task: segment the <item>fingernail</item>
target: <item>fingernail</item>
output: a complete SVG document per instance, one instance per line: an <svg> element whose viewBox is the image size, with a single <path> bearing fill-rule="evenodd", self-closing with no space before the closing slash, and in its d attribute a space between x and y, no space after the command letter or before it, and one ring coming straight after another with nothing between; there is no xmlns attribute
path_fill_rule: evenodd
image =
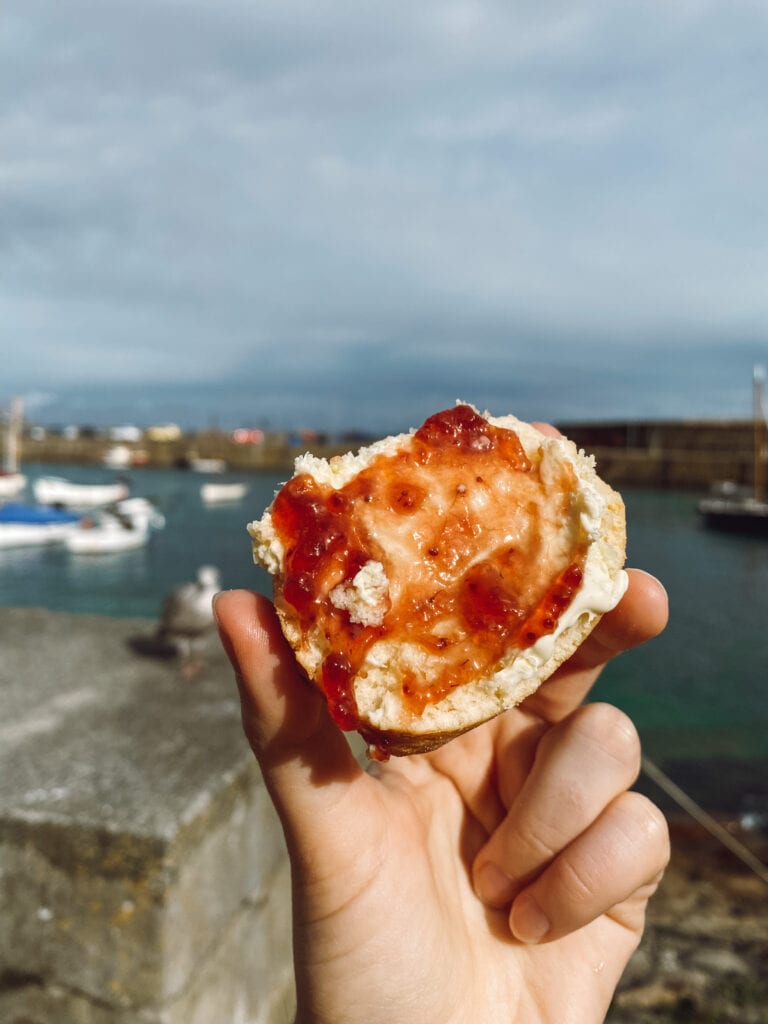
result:
<svg viewBox="0 0 768 1024"><path fill-rule="evenodd" d="M640 573L657 584L664 593L668 596L667 590L663 582L659 578L649 571L633 567L633 571L636 573Z"/></svg>
<svg viewBox="0 0 768 1024"><path fill-rule="evenodd" d="M515 888L514 881L495 864L488 862L481 867L475 874L475 891L482 902L490 907L499 908L504 906L510 902Z"/></svg>
<svg viewBox="0 0 768 1024"><path fill-rule="evenodd" d="M541 941L551 929L551 923L534 898L528 894L522 894L513 904L510 919L510 924L513 934L521 941L529 944Z"/></svg>

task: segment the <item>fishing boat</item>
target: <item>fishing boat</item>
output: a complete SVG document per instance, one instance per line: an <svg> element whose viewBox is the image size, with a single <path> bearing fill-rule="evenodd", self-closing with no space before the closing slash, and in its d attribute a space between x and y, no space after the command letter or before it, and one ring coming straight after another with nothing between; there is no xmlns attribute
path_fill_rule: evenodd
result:
<svg viewBox="0 0 768 1024"><path fill-rule="evenodd" d="M23 416L23 404L21 399L17 398L12 403L6 431L3 463L0 469L0 501L16 497L24 490L27 480L25 475L19 471L18 465L19 455L19 441Z"/></svg>
<svg viewBox="0 0 768 1024"><path fill-rule="evenodd" d="M0 548L16 548L59 543L65 540L67 536L79 529L80 516L60 509L17 502L0 505Z"/></svg>
<svg viewBox="0 0 768 1024"><path fill-rule="evenodd" d="M753 478L751 487L742 487L729 481L716 484L711 495L699 502L698 509L705 525L711 528L736 533L768 536L768 501L766 497L765 474L765 454L766 416L763 401L765 370L759 366L754 368L753 381Z"/></svg>
<svg viewBox="0 0 768 1024"><path fill-rule="evenodd" d="M95 518L89 516L81 520L79 528L67 534L64 544L71 553L93 555L118 553L144 547L149 542L152 530L162 528L165 524L164 518L150 500L140 497L126 499L100 510Z"/></svg>
<svg viewBox="0 0 768 1024"><path fill-rule="evenodd" d="M41 504L76 509L89 509L116 503L129 497L129 486L123 479L111 483L93 484L77 483L64 478L52 476L44 476L36 480L32 486L35 499Z"/></svg>
<svg viewBox="0 0 768 1024"><path fill-rule="evenodd" d="M218 504L241 501L247 492L248 486L245 482L206 482L200 487L201 498L205 504Z"/></svg>

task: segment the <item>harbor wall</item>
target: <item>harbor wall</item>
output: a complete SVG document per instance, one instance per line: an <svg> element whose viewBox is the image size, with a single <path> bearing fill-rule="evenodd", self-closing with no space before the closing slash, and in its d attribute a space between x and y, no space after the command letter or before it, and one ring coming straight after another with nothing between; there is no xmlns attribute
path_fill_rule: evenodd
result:
<svg viewBox="0 0 768 1024"><path fill-rule="evenodd" d="M726 480L745 486L753 484L755 471L755 431L752 421L659 421L655 422L623 422L592 424L561 424L560 429L580 447L595 456L601 475L616 486L640 486L661 489L707 490L714 484ZM764 473L766 464L766 451L760 455Z"/></svg>
<svg viewBox="0 0 768 1024"><path fill-rule="evenodd" d="M716 481L731 480L739 484L751 484L754 471L754 428L751 421L632 421L561 423L557 426L581 448L595 455L602 475L613 484L645 487L706 490ZM326 457L356 449L368 441L363 435L334 439L320 436L301 438L287 434L265 434L259 443L237 443L231 434L221 431L206 431L181 435L171 440L142 439L123 446L133 454L136 464L159 468L188 467L194 459L219 459L232 471L290 471L296 456L306 451ZM101 464L114 442L103 436L67 437L48 433L45 437L24 438L22 456L25 463L72 464Z"/></svg>
<svg viewBox="0 0 768 1024"><path fill-rule="evenodd" d="M0 685L5 696L0 749L0 1024L285 1024L292 1019L293 993L289 870L281 829L254 759L244 739L232 671L220 645L212 636L204 672L190 683L171 659L149 656L139 641L152 634L154 622L46 612L39 609L0 608Z"/></svg>

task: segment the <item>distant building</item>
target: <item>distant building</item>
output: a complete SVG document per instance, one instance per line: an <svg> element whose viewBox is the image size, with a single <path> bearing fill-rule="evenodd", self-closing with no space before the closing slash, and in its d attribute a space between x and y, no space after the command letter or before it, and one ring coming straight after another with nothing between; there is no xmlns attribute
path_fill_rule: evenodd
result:
<svg viewBox="0 0 768 1024"><path fill-rule="evenodd" d="M182 436L182 430L177 424L167 424L151 426L145 432L145 436L147 440L155 442L173 442L179 440Z"/></svg>

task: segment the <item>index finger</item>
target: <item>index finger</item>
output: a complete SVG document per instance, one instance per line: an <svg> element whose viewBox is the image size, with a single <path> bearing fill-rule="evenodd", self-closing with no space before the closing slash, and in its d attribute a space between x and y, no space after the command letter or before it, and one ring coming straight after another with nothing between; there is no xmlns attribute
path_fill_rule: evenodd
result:
<svg viewBox="0 0 768 1024"><path fill-rule="evenodd" d="M558 721L568 715L581 704L606 664L616 655L645 643L663 631L668 619L668 599L665 589L655 577L641 570L628 569L629 584L626 593L615 609L605 614L594 630L568 661L563 664L543 686L524 702L523 708L550 722Z"/></svg>

